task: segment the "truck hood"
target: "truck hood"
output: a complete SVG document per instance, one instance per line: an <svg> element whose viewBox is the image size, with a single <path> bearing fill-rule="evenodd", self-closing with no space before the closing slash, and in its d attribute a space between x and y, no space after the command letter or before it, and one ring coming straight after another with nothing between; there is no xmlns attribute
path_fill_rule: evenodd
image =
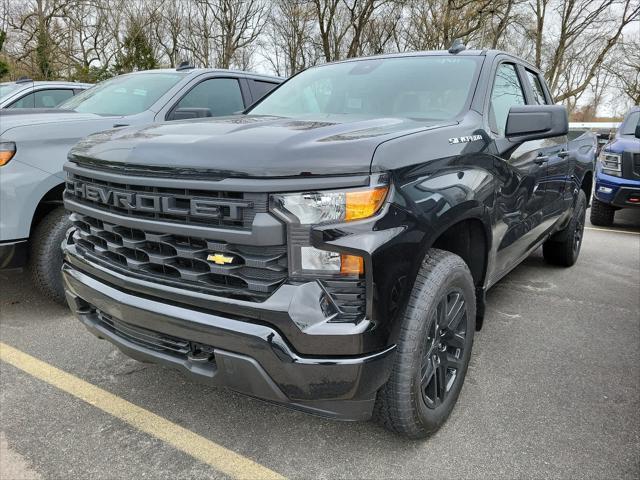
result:
<svg viewBox="0 0 640 480"><path fill-rule="evenodd" d="M602 149L608 152L621 154L626 151L630 151L634 153L640 153L640 139L636 138L632 135L617 135L612 141L604 146Z"/></svg>
<svg viewBox="0 0 640 480"><path fill-rule="evenodd" d="M142 173L173 168L181 173L206 173L222 177L282 177L302 175L328 175L362 173L369 172L374 152L382 142L404 135L452 124L452 122L418 122L406 119L386 118L360 120L342 116L301 119L258 116L234 116L207 120L193 120L150 125L145 127L117 129L92 135L81 142L70 152L69 159L79 162L108 162L111 167L121 167Z"/></svg>
<svg viewBox="0 0 640 480"><path fill-rule="evenodd" d="M24 126L29 126L45 124L71 122L97 120L104 119L104 117L94 114L54 109L9 109L5 110L0 110L0 134L4 133L14 128Z"/></svg>

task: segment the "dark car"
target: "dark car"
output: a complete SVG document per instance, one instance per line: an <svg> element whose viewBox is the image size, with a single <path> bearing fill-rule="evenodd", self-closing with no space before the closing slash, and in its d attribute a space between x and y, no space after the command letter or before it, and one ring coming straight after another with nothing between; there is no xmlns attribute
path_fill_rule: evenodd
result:
<svg viewBox="0 0 640 480"><path fill-rule="evenodd" d="M636 106L629 111L612 140L603 147L598 158L596 173L596 182L590 215L591 224L602 226L609 226L613 224L616 210L640 207L640 106Z"/></svg>
<svg viewBox="0 0 640 480"><path fill-rule="evenodd" d="M204 382L314 413L346 420L376 418L387 427L410 437L423 437L438 429L449 415L461 391L476 330L483 322L486 291L541 245L548 262L571 267L579 256L594 159L575 152L569 140L566 108L555 105L539 70L522 60L500 51L457 50L404 54L350 60L311 68L282 84L242 116L194 120L114 130L86 138L69 153L65 201L74 225L64 246L63 275L68 302L80 320L96 336L110 341L131 357L172 366Z"/></svg>

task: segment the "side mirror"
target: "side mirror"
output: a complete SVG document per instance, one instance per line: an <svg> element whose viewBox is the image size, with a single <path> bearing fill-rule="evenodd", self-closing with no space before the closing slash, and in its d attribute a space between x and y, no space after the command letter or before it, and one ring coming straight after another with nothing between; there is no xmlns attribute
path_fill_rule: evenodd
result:
<svg viewBox="0 0 640 480"><path fill-rule="evenodd" d="M635 137L640 139L640 120L639 122L635 128L635 134L634 132Z"/></svg>
<svg viewBox="0 0 640 480"><path fill-rule="evenodd" d="M172 111L166 120L181 120L199 118L211 117L212 115L209 108L189 107L191 108L178 108Z"/></svg>
<svg viewBox="0 0 640 480"><path fill-rule="evenodd" d="M554 105L527 105L525 106L511 107L509 113L507 120L505 135L512 142L521 142L567 135L569 127L567 110L564 106Z"/></svg>

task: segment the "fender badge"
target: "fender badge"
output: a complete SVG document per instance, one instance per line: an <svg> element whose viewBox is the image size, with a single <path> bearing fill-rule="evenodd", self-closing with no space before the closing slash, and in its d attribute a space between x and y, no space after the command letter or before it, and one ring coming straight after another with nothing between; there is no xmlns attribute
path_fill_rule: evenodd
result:
<svg viewBox="0 0 640 480"><path fill-rule="evenodd" d="M480 140L483 138L482 135L475 134L477 135L465 136L459 137L449 138L449 144L453 144L464 143Z"/></svg>
<svg viewBox="0 0 640 480"><path fill-rule="evenodd" d="M234 256L225 256L224 254L218 253L214 253L216 254L210 254L207 256L207 260L216 264L219 265L231 264L234 260Z"/></svg>

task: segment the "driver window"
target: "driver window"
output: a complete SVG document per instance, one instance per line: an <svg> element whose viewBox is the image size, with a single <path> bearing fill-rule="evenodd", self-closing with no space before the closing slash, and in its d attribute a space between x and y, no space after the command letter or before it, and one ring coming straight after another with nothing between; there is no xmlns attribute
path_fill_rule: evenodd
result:
<svg viewBox="0 0 640 480"><path fill-rule="evenodd" d="M180 100L175 109L186 108L207 108L212 116L217 116L230 115L245 109L238 79L228 78L215 78L206 80L200 83L193 88Z"/></svg>
<svg viewBox="0 0 640 480"><path fill-rule="evenodd" d="M516 106L525 105L525 99L521 84L514 64L503 63L499 66L497 71L492 93L490 107L490 116L491 128L497 133L504 135L506 127L507 118L511 107Z"/></svg>

